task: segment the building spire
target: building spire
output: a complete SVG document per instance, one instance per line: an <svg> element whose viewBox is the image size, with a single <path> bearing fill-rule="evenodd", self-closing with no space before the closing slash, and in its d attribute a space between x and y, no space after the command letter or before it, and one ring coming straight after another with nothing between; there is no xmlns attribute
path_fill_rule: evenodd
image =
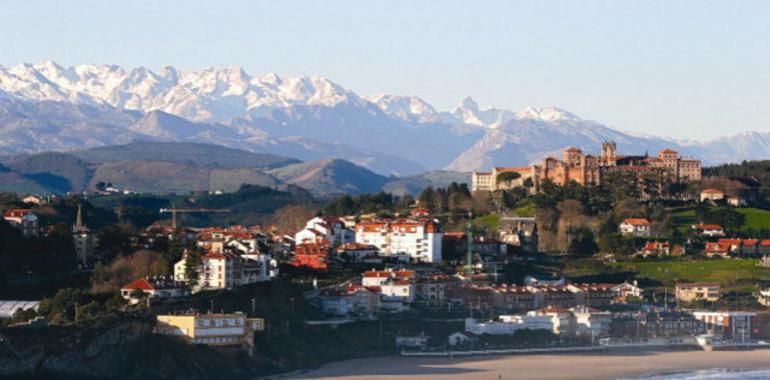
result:
<svg viewBox="0 0 770 380"><path fill-rule="evenodd" d="M76 228L80 228L83 226L82 221L82 204L78 204L77 214L76 219L75 226Z"/></svg>

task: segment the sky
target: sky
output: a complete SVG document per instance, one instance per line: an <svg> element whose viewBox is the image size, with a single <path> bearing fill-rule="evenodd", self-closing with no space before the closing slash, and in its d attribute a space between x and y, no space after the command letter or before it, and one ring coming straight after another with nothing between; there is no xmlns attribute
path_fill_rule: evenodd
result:
<svg viewBox="0 0 770 380"><path fill-rule="evenodd" d="M543 0L521 1L341 1L329 0L307 1L81 1L5 0L0 7L0 66L53 60L61 64L102 63L158 68L168 65L184 69L198 69L211 66L240 66L254 76L276 71L280 75L306 74L324 76L362 95L385 93L420 96L440 110L447 110L469 95L480 104L516 110L529 106L555 106L621 130L670 137L704 140L745 131L770 131L770 1L553 1Z"/></svg>

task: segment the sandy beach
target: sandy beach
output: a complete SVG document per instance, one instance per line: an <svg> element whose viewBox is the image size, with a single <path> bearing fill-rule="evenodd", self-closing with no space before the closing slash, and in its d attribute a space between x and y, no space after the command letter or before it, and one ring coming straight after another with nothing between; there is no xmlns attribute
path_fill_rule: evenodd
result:
<svg viewBox="0 0 770 380"><path fill-rule="evenodd" d="M633 352L602 354L566 354L466 357L449 359L444 358L384 357L353 360L329 364L319 369L300 374L293 374L282 377L288 379L316 379L339 380L375 379L382 380L408 380L445 378L475 380L479 379L528 380L566 380L581 379L612 380L622 377L635 377L650 374L717 368L738 369L770 369L770 350L754 350L750 351L717 351L713 352L693 351Z"/></svg>

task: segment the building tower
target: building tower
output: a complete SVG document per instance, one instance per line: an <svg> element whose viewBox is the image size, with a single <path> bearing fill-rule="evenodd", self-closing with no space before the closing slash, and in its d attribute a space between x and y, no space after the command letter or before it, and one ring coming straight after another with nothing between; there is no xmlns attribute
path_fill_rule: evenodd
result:
<svg viewBox="0 0 770 380"><path fill-rule="evenodd" d="M603 141L601 149L601 166L616 166L617 162L616 155L616 143L613 141Z"/></svg>
<svg viewBox="0 0 770 380"><path fill-rule="evenodd" d="M93 255L93 251L96 244L96 240L88 227L87 228L83 222L82 213L82 205L78 205L76 220L72 228L74 245L75 245L76 259L76 263L81 267L85 267Z"/></svg>

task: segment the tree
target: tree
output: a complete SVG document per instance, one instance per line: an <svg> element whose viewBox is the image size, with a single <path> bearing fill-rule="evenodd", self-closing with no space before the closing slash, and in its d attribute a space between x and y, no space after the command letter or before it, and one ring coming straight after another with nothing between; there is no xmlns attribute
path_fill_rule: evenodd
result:
<svg viewBox="0 0 770 380"><path fill-rule="evenodd" d="M97 272L96 269L92 281L92 290L95 292L110 292L119 290L121 287L137 279L151 276L162 275L166 272L165 263L157 252L142 250L131 255L119 257L111 263L108 267L104 267Z"/></svg>
<svg viewBox="0 0 770 380"><path fill-rule="evenodd" d="M125 225L121 225L113 224L114 225L109 225L99 231L97 235L98 242L97 247L98 251L102 254L104 261L109 262L119 256L126 255L130 253L132 249L130 238L130 232Z"/></svg>
<svg viewBox="0 0 770 380"><path fill-rule="evenodd" d="M202 253L195 249L192 249L187 252L185 260L185 276L187 280L188 286L192 288L198 284L199 272L199 268L202 262Z"/></svg>
<svg viewBox="0 0 770 380"><path fill-rule="evenodd" d="M316 212L316 208L306 205L301 205L288 205L281 208L276 211L271 218L279 233L292 235L303 228L308 220L312 219ZM334 211L333 215L348 215L353 208L353 202L349 195L340 198L340 202L335 206L330 207L328 211Z"/></svg>

